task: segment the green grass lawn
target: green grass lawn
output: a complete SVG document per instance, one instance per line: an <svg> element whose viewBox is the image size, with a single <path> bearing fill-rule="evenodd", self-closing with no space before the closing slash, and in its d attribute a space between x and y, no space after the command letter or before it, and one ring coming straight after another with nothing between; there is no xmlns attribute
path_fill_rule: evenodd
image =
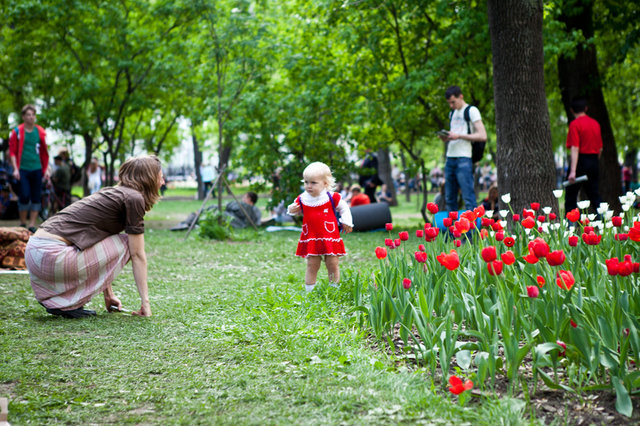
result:
<svg viewBox="0 0 640 426"><path fill-rule="evenodd" d="M1 276L0 283L0 396L10 398L9 422L13 424L317 424L424 423L512 424L520 422L522 414L509 399L496 400L477 397L463 408L442 386L440 377L433 378L424 370L375 348L374 340L358 330L350 292L356 279L369 279L377 264L373 251L386 235L382 233L349 234L344 238L349 254L340 265L344 280L339 290L326 286L326 270L321 270L321 285L310 295L303 294L304 261L293 256L298 238L297 232L259 233L247 242L200 241L194 233L184 242L184 234L166 231L166 223L177 222L200 205L198 201L161 201L147 216L146 248L149 260L149 293L154 316L142 319L119 313L108 314L99 295L86 307L100 311L96 319L66 320L48 315L34 299L26 276ZM113 284L126 309L139 309L139 300L129 265ZM419 215L401 206L405 223L420 223Z"/></svg>

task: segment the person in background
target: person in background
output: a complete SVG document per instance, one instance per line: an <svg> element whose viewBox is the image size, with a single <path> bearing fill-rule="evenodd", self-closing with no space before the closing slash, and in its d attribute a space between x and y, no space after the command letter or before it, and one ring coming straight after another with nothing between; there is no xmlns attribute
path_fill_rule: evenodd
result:
<svg viewBox="0 0 640 426"><path fill-rule="evenodd" d="M450 117L450 133L440 136L443 141L448 142L445 167L445 188L447 211L458 211L458 191L461 190L466 210L471 210L477 206L474 184L472 157L472 143L486 141L487 137L486 132L479 110L474 106L468 106L464 99L461 89L457 86L451 86L445 90L445 97L451 110ZM465 118L464 111L469 107L468 111L469 123Z"/></svg>
<svg viewBox="0 0 640 426"><path fill-rule="evenodd" d="M599 179L599 160L603 147L600 124L586 114L588 108L586 98L579 97L572 100L570 109L575 118L569 124L566 146L570 151L570 163L567 178L570 184L565 191L565 213L577 208L577 201L581 186L585 187L586 193L593 209L597 209L601 202L598 185ZM575 183L576 177L587 175L587 181Z"/></svg>
<svg viewBox="0 0 640 426"><path fill-rule="evenodd" d="M499 193L497 185L490 185L487 197L481 202L486 211L492 211L493 213L492 218L495 220L499 220L500 216L499 215Z"/></svg>
<svg viewBox="0 0 640 426"><path fill-rule="evenodd" d="M71 203L71 175L69 166L65 163L63 161L61 156L58 155L54 157L54 163L56 167L51 178L53 185L57 203L59 208L61 209L67 206Z"/></svg>
<svg viewBox="0 0 640 426"><path fill-rule="evenodd" d="M91 195L99 191L102 186L102 172L101 168L99 164L98 158L92 157L91 161L87 169L87 187Z"/></svg>
<svg viewBox="0 0 640 426"><path fill-rule="evenodd" d="M258 195L254 192L250 191L243 195L242 200L239 202L234 200L228 203L225 207L224 214L230 217L231 221L230 223L233 228L245 228L249 226L260 226L261 222L261 213L259 208L255 205L258 199Z"/></svg>
<svg viewBox="0 0 640 426"><path fill-rule="evenodd" d="M392 193L388 190L387 185L383 183L380 190L377 195L378 201L380 202L384 202L390 205L393 199Z"/></svg>
<svg viewBox="0 0 640 426"><path fill-rule="evenodd" d="M383 183L379 176L379 172L378 159L375 153L368 149L365 152L365 157L362 162L360 170L359 183L363 191L369 198L371 203L376 203L377 201L375 196L377 187Z"/></svg>
<svg viewBox="0 0 640 426"><path fill-rule="evenodd" d="M355 183L351 188L350 207L354 207L359 205L363 205L370 204L371 202L369 197L361 192L361 187Z"/></svg>
<svg viewBox="0 0 640 426"><path fill-rule="evenodd" d="M48 166L49 156L46 141L46 132L42 127L36 124L36 110L33 105L27 104L22 109L23 123L11 131L9 141L9 152L11 164L13 168L13 177L20 183L18 192L19 200L18 206L20 223L22 227L27 227L27 215L29 212L28 228L31 232L35 232L36 219L41 208L41 192L43 179L48 178L49 174Z"/></svg>
<svg viewBox="0 0 640 426"><path fill-rule="evenodd" d="M160 198L158 192L163 182L163 176L159 159L154 156L129 157L121 166L118 173L119 181L118 186L106 188L72 204L44 222L28 242L25 252L25 259L36 300L51 314L68 318L78 318L97 315L95 311L85 310L84 306L99 292L103 292L106 309L120 311L122 304L113 291L111 283L130 259L132 263L133 275L141 301L141 308L132 315L148 316L152 314L148 295L147 272L147 262L144 237L144 216Z"/></svg>

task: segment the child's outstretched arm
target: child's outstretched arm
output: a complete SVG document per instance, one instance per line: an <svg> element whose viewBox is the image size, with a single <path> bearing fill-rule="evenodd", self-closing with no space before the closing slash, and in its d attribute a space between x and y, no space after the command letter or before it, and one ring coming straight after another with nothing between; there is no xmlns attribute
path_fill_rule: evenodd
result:
<svg viewBox="0 0 640 426"><path fill-rule="evenodd" d="M287 207L287 213L291 216L301 215L301 208L299 204L297 199Z"/></svg>
<svg viewBox="0 0 640 426"><path fill-rule="evenodd" d="M353 225L353 221L351 213L349 208L346 202L341 198L340 201L336 207L336 209L340 214L340 221L342 224L343 229L346 234L352 232Z"/></svg>

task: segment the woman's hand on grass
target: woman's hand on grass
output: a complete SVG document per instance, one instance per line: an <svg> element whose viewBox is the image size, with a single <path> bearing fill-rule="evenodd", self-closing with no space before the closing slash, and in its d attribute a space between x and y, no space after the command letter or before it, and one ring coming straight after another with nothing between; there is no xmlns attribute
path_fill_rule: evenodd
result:
<svg viewBox="0 0 640 426"><path fill-rule="evenodd" d="M152 315L150 306L148 302L146 303L141 304L141 309L138 311L134 311L133 310L132 315L136 316L140 316L149 317Z"/></svg>

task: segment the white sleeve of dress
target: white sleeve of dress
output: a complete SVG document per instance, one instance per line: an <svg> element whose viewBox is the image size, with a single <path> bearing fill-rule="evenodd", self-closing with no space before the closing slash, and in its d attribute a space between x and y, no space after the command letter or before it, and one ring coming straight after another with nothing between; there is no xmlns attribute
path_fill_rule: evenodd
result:
<svg viewBox="0 0 640 426"><path fill-rule="evenodd" d="M352 216L349 208L346 202L341 197L340 201L336 207L336 209L340 214L341 215L340 222L348 226L353 227L353 225Z"/></svg>

